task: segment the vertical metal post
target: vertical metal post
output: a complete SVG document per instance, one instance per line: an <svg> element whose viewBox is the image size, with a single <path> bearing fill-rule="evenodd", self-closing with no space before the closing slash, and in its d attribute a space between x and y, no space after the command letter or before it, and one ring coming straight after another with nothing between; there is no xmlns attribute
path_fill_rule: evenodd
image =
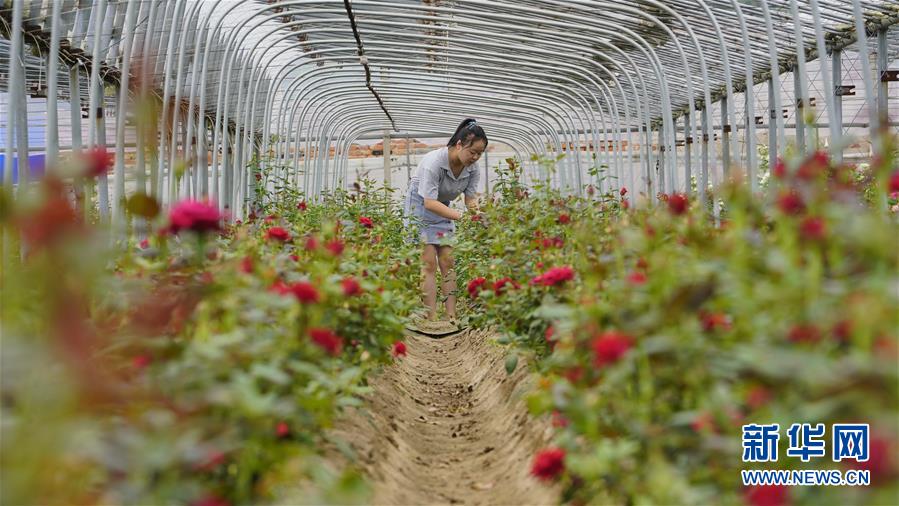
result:
<svg viewBox="0 0 899 506"><path fill-rule="evenodd" d="M795 133L798 152L803 155L807 152L805 130L805 113L807 105L803 96L803 81L801 73L798 67L793 67L795 111Z"/></svg>
<svg viewBox="0 0 899 506"><path fill-rule="evenodd" d="M383 138L383 152L384 182L385 190L391 186L391 159L390 161L391 154L390 145L391 139L389 130L385 130Z"/></svg>
<svg viewBox="0 0 899 506"><path fill-rule="evenodd" d="M771 171L774 169L778 156L777 152L778 146L778 138L777 123L781 113L777 108L778 101L776 97L779 92L776 88L777 85L773 78L768 80L768 93L769 115L768 133L769 137L769 163L768 170Z"/></svg>
<svg viewBox="0 0 899 506"><path fill-rule="evenodd" d="M125 143L125 127L127 115L131 101L129 99L131 47L134 41L134 31L138 6L135 2L129 1L126 8L122 60L118 107L116 113L116 136L115 140L116 148L112 208L113 224L118 224L124 217L122 201L125 197L124 171Z"/></svg>
<svg viewBox="0 0 899 506"><path fill-rule="evenodd" d="M729 105L726 97L721 99L722 136L722 151L724 174L725 176L729 175L731 162L731 133L732 125L730 124Z"/></svg>
<svg viewBox="0 0 899 506"><path fill-rule="evenodd" d="M485 159L484 182L485 194L489 194L489 178L490 172L489 155L489 151L485 148L484 155Z"/></svg>
<svg viewBox="0 0 899 506"><path fill-rule="evenodd" d="M684 193L688 194L692 193L692 159L693 155L692 151L693 137L690 116L693 112L691 111L684 115L685 143L685 154L684 158L685 176L685 183Z"/></svg>
<svg viewBox="0 0 899 506"><path fill-rule="evenodd" d="M9 56L9 73L8 80L9 86L7 114L6 147L4 166L4 186L10 190L12 186L13 158L14 152L18 160L18 182L21 186L23 168L21 152L13 148L16 144L14 135L18 119L18 112L19 104L17 91L24 86L19 86L20 72L24 74L24 70L20 67L23 39L22 29L23 15L23 0L13 0L13 22L10 28L11 45ZM22 84L25 76L21 76Z"/></svg>
<svg viewBox="0 0 899 506"><path fill-rule="evenodd" d="M833 109L829 113L833 118L830 136L831 149L834 160L838 163L842 161L843 154L842 135L843 102L842 97L842 50L834 50L832 53L832 64L833 88L829 91L833 96Z"/></svg>
<svg viewBox="0 0 899 506"><path fill-rule="evenodd" d="M106 7L106 0L95 0L90 18L93 20L91 44L91 70L89 80L89 117L88 144L92 149L100 146L97 141L98 133L103 116L103 88L100 78L102 39ZM108 183L105 175L101 175L97 180L99 203L100 218L105 218L108 213ZM89 184L85 192L86 208L92 207L90 192L91 188ZM106 193L102 190L106 188Z"/></svg>
<svg viewBox="0 0 899 506"><path fill-rule="evenodd" d="M877 57L878 70L877 73L880 82L878 96L878 115L880 124L887 125L888 117L889 82L886 78L886 73L889 68L887 29L881 29L877 35L878 46Z"/></svg>
<svg viewBox="0 0 899 506"><path fill-rule="evenodd" d="M699 201L704 204L707 199L707 192L709 177L709 130L707 109L711 104L705 103L703 107L701 118L702 139L701 152L701 170L699 194Z"/></svg>
<svg viewBox="0 0 899 506"><path fill-rule="evenodd" d="M60 11L62 2L56 0L52 3L51 24L51 38L47 64L47 76L48 80L47 103L46 156L46 165L48 170L54 170L58 163L59 146L58 111L58 78L59 48L61 25Z"/></svg>
<svg viewBox="0 0 899 506"><path fill-rule="evenodd" d="M411 178L411 150L412 148L411 137L408 133L406 136L407 143L406 144L406 156L407 178L407 187Z"/></svg>

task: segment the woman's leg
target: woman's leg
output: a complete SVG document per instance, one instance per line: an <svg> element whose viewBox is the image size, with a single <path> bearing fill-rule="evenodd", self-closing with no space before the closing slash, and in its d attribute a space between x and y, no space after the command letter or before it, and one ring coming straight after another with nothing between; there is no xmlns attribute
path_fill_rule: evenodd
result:
<svg viewBox="0 0 899 506"><path fill-rule="evenodd" d="M451 320L455 319L456 314L456 278L454 268L454 263L451 246L438 246L437 251L438 262L443 282L443 294L446 298L446 311L447 317Z"/></svg>
<svg viewBox="0 0 899 506"><path fill-rule="evenodd" d="M425 306L428 308L428 319L432 320L436 319L436 301L437 297L436 288L437 256L438 253L437 246L432 244L425 244L422 255L422 274L423 278L422 285L422 289Z"/></svg>

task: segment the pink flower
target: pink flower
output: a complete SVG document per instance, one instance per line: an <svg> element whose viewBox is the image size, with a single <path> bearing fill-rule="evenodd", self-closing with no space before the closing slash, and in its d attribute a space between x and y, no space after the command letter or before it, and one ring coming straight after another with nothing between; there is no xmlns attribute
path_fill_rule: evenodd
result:
<svg viewBox="0 0 899 506"><path fill-rule="evenodd" d="M396 357L406 356L407 352L407 348L404 342L398 341L393 344L392 351L393 356Z"/></svg>
<svg viewBox="0 0 899 506"><path fill-rule="evenodd" d="M640 271L634 271L628 275L627 280L630 284L638 286L647 283L647 278L646 274Z"/></svg>
<svg viewBox="0 0 899 506"><path fill-rule="evenodd" d="M305 304L318 303L320 300L320 294L314 285L308 282L301 281L290 285L289 291L302 303Z"/></svg>
<svg viewBox="0 0 899 506"><path fill-rule="evenodd" d="M96 147L84 152L82 156L86 167L85 172L85 177L94 178L108 174L109 170L114 165L114 155L108 152L102 147Z"/></svg>
<svg viewBox="0 0 899 506"><path fill-rule="evenodd" d="M348 278L343 279L341 283L344 295L348 297L359 295L363 292L361 286L355 278L351 277L346 277Z"/></svg>
<svg viewBox="0 0 899 506"><path fill-rule="evenodd" d="M593 362L596 367L602 367L616 363L631 349L633 341L631 337L621 332L612 330L602 334L593 338L591 345L593 350L594 358Z"/></svg>
<svg viewBox="0 0 899 506"><path fill-rule="evenodd" d="M560 267L554 267L542 274L531 279L529 283L531 285L554 286L561 284L574 278L574 270L569 266L562 266Z"/></svg>
<svg viewBox="0 0 899 506"><path fill-rule="evenodd" d="M149 243L148 239L143 239L140 243L140 245L139 245L141 249L145 249L149 248Z"/></svg>
<svg viewBox="0 0 899 506"><path fill-rule="evenodd" d="M290 435L291 431L289 426L286 422L282 421L277 424L275 431L278 438L285 438Z"/></svg>
<svg viewBox="0 0 899 506"><path fill-rule="evenodd" d="M547 448L536 454L533 460L531 468L531 474L539 479L546 481L556 480L565 470L565 450L558 448Z"/></svg>
<svg viewBox="0 0 899 506"><path fill-rule="evenodd" d="M211 203L189 200L178 202L171 210L169 216L170 224L167 230L172 233L177 233L183 230L188 230L200 233L212 232L221 230L221 223L223 216L215 205Z"/></svg>
<svg viewBox="0 0 899 506"><path fill-rule="evenodd" d="M364 227L369 229L373 228L373 222L369 217L361 216L358 221Z"/></svg>
<svg viewBox="0 0 899 506"><path fill-rule="evenodd" d="M482 277L478 277L473 279L468 283L467 288L470 297L474 299L478 296L482 286L486 284L487 280Z"/></svg>
<svg viewBox="0 0 899 506"><path fill-rule="evenodd" d="M330 330L323 328L311 328L307 331L313 343L314 343L323 349L329 354L333 356L339 355L343 342L342 338Z"/></svg>
<svg viewBox="0 0 899 506"><path fill-rule="evenodd" d="M668 199L668 204L669 212L674 215L677 216L684 214L688 210L689 204L688 197L682 193L672 193Z"/></svg>
<svg viewBox="0 0 899 506"><path fill-rule="evenodd" d="M271 240L275 240L283 242L287 242L291 239L291 235L288 231L281 227L276 227L269 228L266 234L266 239Z"/></svg>

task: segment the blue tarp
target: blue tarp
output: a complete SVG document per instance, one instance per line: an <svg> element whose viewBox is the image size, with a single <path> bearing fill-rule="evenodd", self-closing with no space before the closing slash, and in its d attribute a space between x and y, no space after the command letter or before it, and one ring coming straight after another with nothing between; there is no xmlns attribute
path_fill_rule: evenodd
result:
<svg viewBox="0 0 899 506"><path fill-rule="evenodd" d="M41 153L42 154L28 155L28 161L30 180L33 181L42 178L45 172L45 154ZM13 156L13 164L12 177L13 183L18 183L18 156ZM0 185L4 181L5 167L5 154L0 152Z"/></svg>

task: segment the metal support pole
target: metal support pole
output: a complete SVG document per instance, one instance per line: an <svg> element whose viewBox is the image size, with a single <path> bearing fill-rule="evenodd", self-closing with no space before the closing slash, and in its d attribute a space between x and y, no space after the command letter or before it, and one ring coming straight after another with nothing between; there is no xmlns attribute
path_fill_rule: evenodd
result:
<svg viewBox="0 0 899 506"><path fill-rule="evenodd" d="M711 104L706 103L702 112L701 119L702 138L701 151L701 169L699 195L700 202L704 204L707 199L707 191L709 179L709 130L707 109Z"/></svg>
<svg viewBox="0 0 899 506"><path fill-rule="evenodd" d="M878 112L879 120L881 125L887 125L888 117L889 82L887 78L887 72L889 68L889 63L887 30L883 29L878 32L877 37L878 46L877 55L878 74L880 82L878 96Z"/></svg>
<svg viewBox="0 0 899 506"><path fill-rule="evenodd" d="M730 142L731 138L731 125L729 121L730 117L728 112L729 106L727 98L722 98L721 103L722 133L722 152L724 172L725 177L729 175L731 160L731 146Z"/></svg>
<svg viewBox="0 0 899 506"><path fill-rule="evenodd" d="M389 130L385 130L383 140L383 158L384 182L385 190L391 186L391 159L390 161L391 153L390 146L391 138Z"/></svg>
<svg viewBox="0 0 899 506"><path fill-rule="evenodd" d="M836 127L831 129L830 136L831 149L835 162L841 162L843 156L842 133L843 110L842 89L842 50L834 50L832 53L832 65L833 87L829 92L833 94L833 109L828 113L834 117L831 123Z"/></svg>
<svg viewBox="0 0 899 506"><path fill-rule="evenodd" d="M807 152L805 130L805 112L807 105L803 96L803 79L802 74L798 67L793 67L795 111L795 128L796 144L799 154L803 155Z"/></svg>
<svg viewBox="0 0 899 506"><path fill-rule="evenodd" d="M692 193L692 164L693 158L692 147L694 139L691 128L692 122L690 118L692 112L691 110L688 114L684 115L685 149L684 163L685 173L685 183L684 192L688 194Z"/></svg>
<svg viewBox="0 0 899 506"><path fill-rule="evenodd" d="M768 96L769 118L768 126L769 146L769 163L768 170L773 171L778 158L777 150L778 146L777 129L778 119L781 113L776 107L779 101L775 99L779 90L776 90L777 85L773 78L768 80Z"/></svg>
<svg viewBox="0 0 899 506"><path fill-rule="evenodd" d="M485 194L489 194L489 176L490 172L489 155L489 151L485 148L484 155L485 159L484 182Z"/></svg>
<svg viewBox="0 0 899 506"><path fill-rule="evenodd" d="M59 46L61 26L61 19L60 14L62 2L57 1L52 3L51 26L51 38L47 64L48 89L47 94L47 120L46 143L46 165L49 170L53 170L57 167L59 150L58 105L58 80Z"/></svg>

